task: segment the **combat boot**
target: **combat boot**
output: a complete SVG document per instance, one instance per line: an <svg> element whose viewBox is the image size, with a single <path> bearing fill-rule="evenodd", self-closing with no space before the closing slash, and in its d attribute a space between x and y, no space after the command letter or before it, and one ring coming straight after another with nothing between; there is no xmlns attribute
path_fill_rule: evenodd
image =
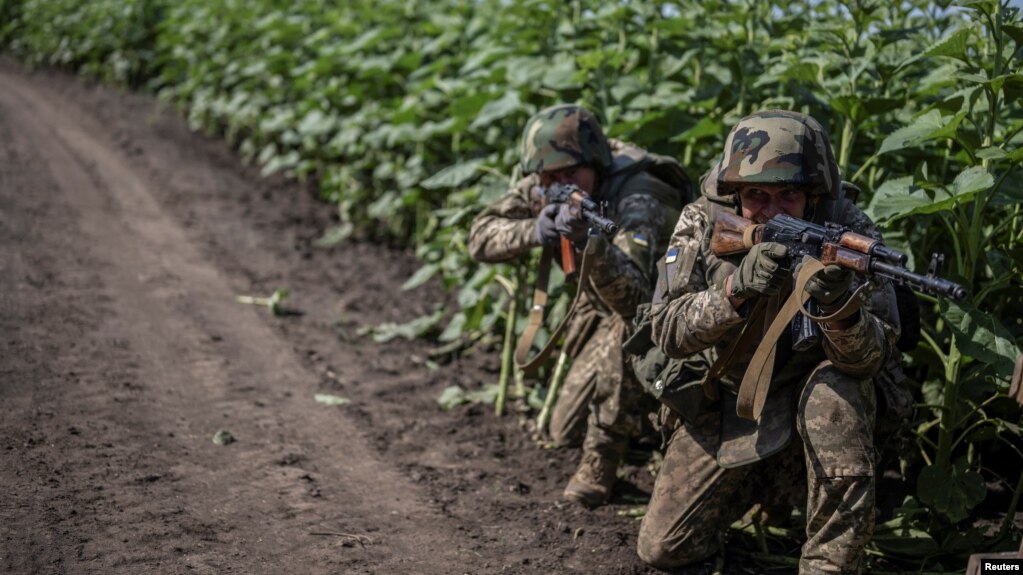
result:
<svg viewBox="0 0 1023 575"><path fill-rule="evenodd" d="M607 502L617 478L617 471L620 461L620 457L607 456L593 451L584 451L583 457L579 467L569 482L563 494L564 498L591 508L600 506Z"/></svg>

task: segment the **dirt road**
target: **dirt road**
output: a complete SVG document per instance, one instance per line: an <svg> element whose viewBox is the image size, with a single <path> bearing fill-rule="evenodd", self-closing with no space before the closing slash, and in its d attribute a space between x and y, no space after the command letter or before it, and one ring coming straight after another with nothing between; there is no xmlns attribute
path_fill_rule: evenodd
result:
<svg viewBox="0 0 1023 575"><path fill-rule="evenodd" d="M0 62L0 486L0 572L29 573L650 573L634 555L637 522L618 513L633 507L619 490L613 505L589 513L558 500L579 454L536 448L513 417L498 418L479 405L441 412L435 400L453 382L472 389L496 379L497 355L479 353L432 370L425 367L426 343L401 341L380 345L356 336L358 326L416 318L444 295L434 287L409 295L398 288L416 265L410 255L363 243L318 250L311 245L331 224L332 210L299 185L260 178L221 143L190 133L176 111L162 109L149 97L126 94L58 74L28 74L10 62ZM275 318L264 308L235 303L236 294L267 295L280 286L292 291L288 303L304 314ZM631 466L626 489L648 489L650 478L644 469ZM313 400L318 392L346 397L350 405L329 407ZM221 447L210 440L217 430L228 430L238 441Z"/></svg>

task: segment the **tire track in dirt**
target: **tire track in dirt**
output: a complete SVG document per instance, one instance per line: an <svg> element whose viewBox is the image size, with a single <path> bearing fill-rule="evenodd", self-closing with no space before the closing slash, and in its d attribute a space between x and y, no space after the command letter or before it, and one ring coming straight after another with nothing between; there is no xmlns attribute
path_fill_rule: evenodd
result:
<svg viewBox="0 0 1023 575"><path fill-rule="evenodd" d="M451 573L453 564L473 573L477 558L458 542L458 527L427 504L418 488L374 455L352 420L312 403L310 392L319 376L308 371L292 350L258 315L266 310L235 304L229 283L190 242L182 228L163 211L127 157L102 137L103 127L16 75L0 70L0 108L8 154L0 194L45 194L43 201L14 201L5 219L46 218L60 227L23 229L12 223L0 232L29 234L36 242L0 248L4 263L4 310L33 309L33 316L5 322L5 344L20 357L3 359L0 408L19 415L0 424L8 439L3 456L31 461L30 478L0 471L3 483L32 491L15 505L0 507L5 524L0 530L4 549L0 565L13 571L130 572L159 565L159 572L242 572ZM41 417L68 421L67 437L34 436L30 422ZM209 437L218 428L229 429L240 441L224 448L213 445ZM341 536L313 536L312 531L367 535L362 544ZM71 386L33 386L32 380L75 383ZM17 172L25 167L40 171L29 177Z"/></svg>

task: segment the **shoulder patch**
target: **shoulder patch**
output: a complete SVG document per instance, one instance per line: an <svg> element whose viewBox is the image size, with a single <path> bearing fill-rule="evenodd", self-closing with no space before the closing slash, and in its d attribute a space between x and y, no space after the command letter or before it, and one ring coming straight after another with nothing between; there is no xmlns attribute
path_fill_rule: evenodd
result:
<svg viewBox="0 0 1023 575"><path fill-rule="evenodd" d="M668 249L665 258L665 263L674 263L678 258L679 251L677 247L673 247Z"/></svg>
<svg viewBox="0 0 1023 575"><path fill-rule="evenodd" d="M643 235L637 234L632 235L632 241L636 244L643 247L648 247L649 245L647 238Z"/></svg>

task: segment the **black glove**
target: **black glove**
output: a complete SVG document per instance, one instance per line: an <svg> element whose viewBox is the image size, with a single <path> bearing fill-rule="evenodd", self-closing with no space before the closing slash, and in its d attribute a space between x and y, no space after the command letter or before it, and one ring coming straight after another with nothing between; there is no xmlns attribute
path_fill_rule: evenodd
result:
<svg viewBox="0 0 1023 575"><path fill-rule="evenodd" d="M827 266L808 281L805 290L823 307L831 306L845 297L851 286L854 272L833 264Z"/></svg>
<svg viewBox="0 0 1023 575"><path fill-rule="evenodd" d="M536 239L542 246L558 246L562 235L573 241L584 241L586 237L588 226L578 213L578 208L562 203L546 205L540 212L536 219Z"/></svg>
<svg viewBox="0 0 1023 575"><path fill-rule="evenodd" d="M589 227L588 223L582 218L581 212L581 208L567 203L561 204L555 219L555 225L558 233L566 237L571 241L576 242L585 242Z"/></svg>
<svg viewBox="0 0 1023 575"><path fill-rule="evenodd" d="M539 213L536 218L535 232L537 241L541 245L549 247L553 247L558 245L560 241L560 235L555 226L555 219L560 205L555 204L551 204L544 207Z"/></svg>
<svg viewBox="0 0 1023 575"><path fill-rule="evenodd" d="M787 247L781 244L773 242L765 242L756 245L750 250L732 275L731 296L743 299L747 299L762 295L772 295L778 293L790 271L781 265L787 254Z"/></svg>

